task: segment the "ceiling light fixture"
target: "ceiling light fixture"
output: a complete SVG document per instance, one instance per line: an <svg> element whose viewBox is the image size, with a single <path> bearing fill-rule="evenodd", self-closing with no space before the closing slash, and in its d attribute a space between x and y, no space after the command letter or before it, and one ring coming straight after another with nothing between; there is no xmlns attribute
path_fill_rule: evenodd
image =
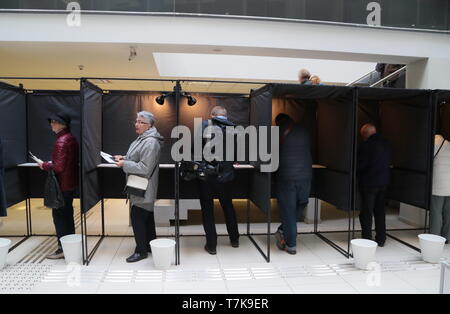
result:
<svg viewBox="0 0 450 314"><path fill-rule="evenodd" d="M171 92L169 93L163 94L157 97L156 97L155 101L160 105L163 105L165 101L165 98L174 95L175 92ZM189 94L183 92L182 91L180 95L187 98L188 102L187 102L189 106L194 106L197 102L196 98L195 98Z"/></svg>

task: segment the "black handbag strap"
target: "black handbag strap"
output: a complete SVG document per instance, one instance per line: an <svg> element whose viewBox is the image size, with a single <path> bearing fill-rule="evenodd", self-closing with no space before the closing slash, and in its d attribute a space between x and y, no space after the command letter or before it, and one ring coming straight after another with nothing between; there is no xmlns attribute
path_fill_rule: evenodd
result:
<svg viewBox="0 0 450 314"><path fill-rule="evenodd" d="M152 172L150 177L147 179L150 180L152 178L154 173L156 169L159 165L159 164L157 161L156 164Z"/></svg>
<svg viewBox="0 0 450 314"><path fill-rule="evenodd" d="M435 159L441 150L445 142L445 138L444 138L437 152L435 153L434 157Z"/></svg>

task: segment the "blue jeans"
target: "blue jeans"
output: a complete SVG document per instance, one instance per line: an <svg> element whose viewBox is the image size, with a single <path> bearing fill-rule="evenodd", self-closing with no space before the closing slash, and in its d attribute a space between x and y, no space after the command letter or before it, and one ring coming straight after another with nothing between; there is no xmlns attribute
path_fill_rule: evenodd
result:
<svg viewBox="0 0 450 314"><path fill-rule="evenodd" d="M281 180L277 181L277 189L278 205L280 209L282 224L277 229L283 233L286 244L289 248L296 248L297 230L297 223L298 219L303 212L308 203L310 192L311 179L286 180Z"/></svg>
<svg viewBox="0 0 450 314"><path fill-rule="evenodd" d="M450 196L440 196L432 195L431 203L430 222L430 233L441 236L449 240L450 238Z"/></svg>

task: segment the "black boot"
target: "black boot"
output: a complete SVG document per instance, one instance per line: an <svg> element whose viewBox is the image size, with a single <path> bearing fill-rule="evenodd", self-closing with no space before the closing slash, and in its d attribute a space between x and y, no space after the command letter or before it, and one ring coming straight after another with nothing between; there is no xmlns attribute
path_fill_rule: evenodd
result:
<svg viewBox="0 0 450 314"><path fill-rule="evenodd" d="M147 258L148 256L148 254L146 253L134 253L134 254L127 258L126 261L128 263L134 263Z"/></svg>

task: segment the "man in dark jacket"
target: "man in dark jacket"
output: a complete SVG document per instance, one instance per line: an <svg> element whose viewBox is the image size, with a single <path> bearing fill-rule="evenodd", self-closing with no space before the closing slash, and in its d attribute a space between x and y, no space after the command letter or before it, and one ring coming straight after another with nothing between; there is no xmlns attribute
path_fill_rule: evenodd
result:
<svg viewBox="0 0 450 314"><path fill-rule="evenodd" d="M0 217L4 217L7 216L7 210L6 199L4 189L4 169L3 152L3 148L1 138L0 141Z"/></svg>
<svg viewBox="0 0 450 314"><path fill-rule="evenodd" d="M279 114L276 118L276 123L280 128L280 156L279 167L276 175L278 203L281 213L281 217L282 223L275 234L277 241L276 243L278 248L285 251L290 254L296 254L297 220L304 210L308 203L312 176L312 163L310 138L307 130L297 124L286 114Z"/></svg>
<svg viewBox="0 0 450 314"><path fill-rule="evenodd" d="M364 142L359 145L358 152L357 174L359 187L361 195L362 206L360 214L360 221L362 229L362 238L372 240L372 216L375 216L376 236L376 241L380 247L384 246L386 239L385 204L385 200L386 192L390 179L391 149L389 143L378 134L375 126L371 124L366 124L361 129L361 135Z"/></svg>
<svg viewBox="0 0 450 314"><path fill-rule="evenodd" d="M200 203L202 210L202 219L204 228L206 235L206 242L205 249L209 254L216 255L217 236L214 218L214 196L217 195L223 210L226 222L227 230L230 238L231 246L236 248L239 247L239 234L236 215L232 202L232 182L235 176L235 171L233 165L234 161L225 161L226 153L224 149L222 161L213 160L210 164L218 167L218 175L207 175L205 180L199 180ZM227 119L227 112L225 108L221 106L215 106L211 112L211 119L202 123L202 131L204 131L208 125L219 127L223 133L224 147L226 142L225 132L227 126L234 126L234 124Z"/></svg>
<svg viewBox="0 0 450 314"><path fill-rule="evenodd" d="M38 166L45 171L54 171L57 178L64 197L64 206L60 208L56 208L52 210L53 218L54 223L58 240L58 247L57 251L46 257L50 259L60 259L64 257L60 241L61 237L75 233L73 201L75 191L78 185L78 144L75 138L70 131L70 117L62 112L51 116L48 120L50 123L52 130L56 135L56 141L53 148L52 155L52 161L41 163Z"/></svg>

